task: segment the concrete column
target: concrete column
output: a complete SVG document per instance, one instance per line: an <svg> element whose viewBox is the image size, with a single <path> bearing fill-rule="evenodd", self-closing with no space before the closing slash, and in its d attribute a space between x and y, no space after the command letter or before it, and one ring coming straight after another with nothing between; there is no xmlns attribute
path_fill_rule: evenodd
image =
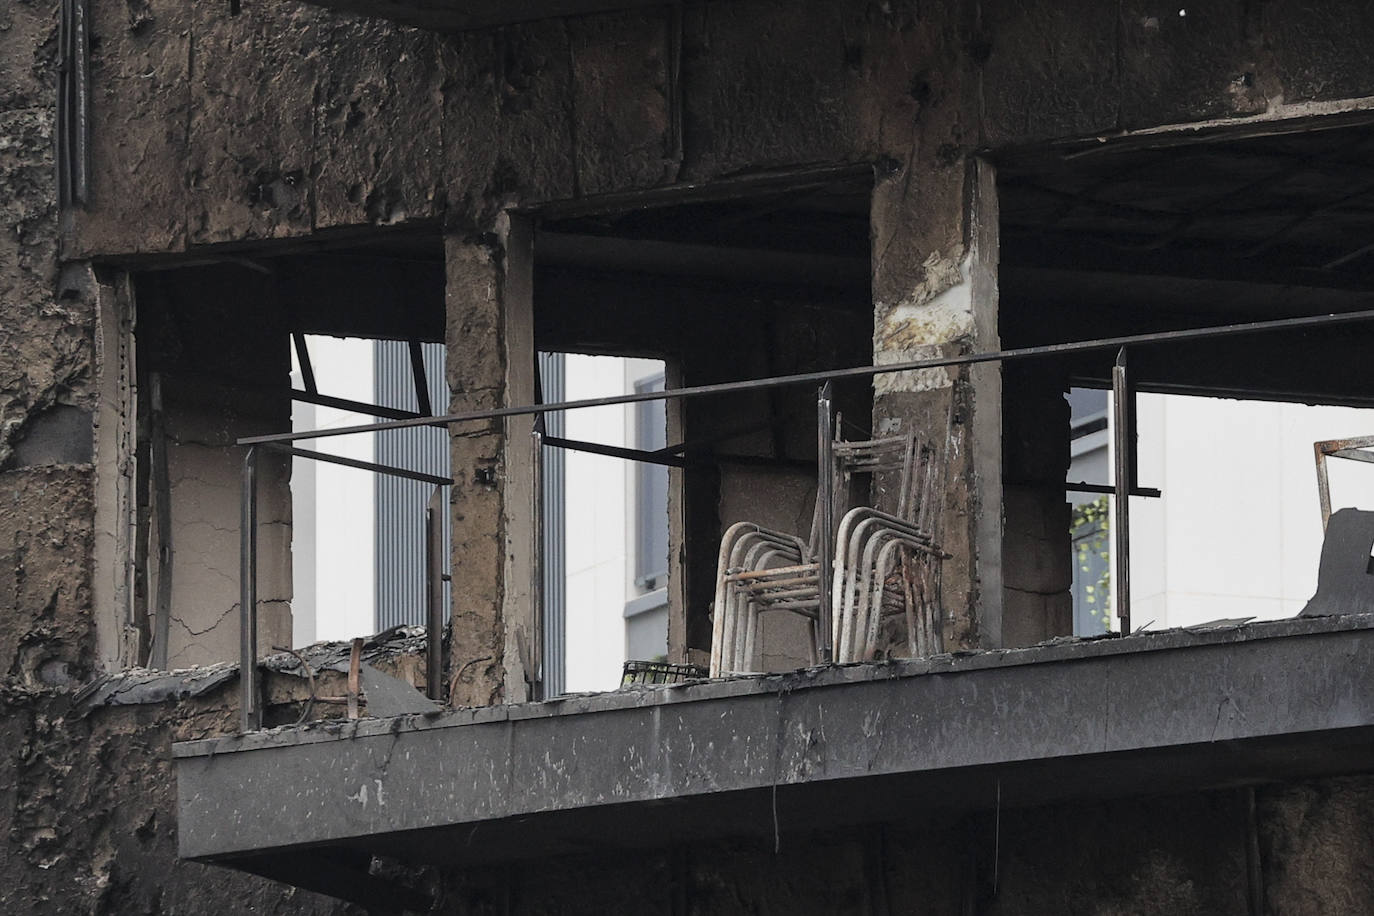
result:
<svg viewBox="0 0 1374 916"><path fill-rule="evenodd" d="M457 426L452 430L453 596L450 660L450 700L454 705L477 706L519 701L527 697L526 659L535 659L536 644L530 595L533 555L531 419L526 417ZM452 412L532 403L534 366L528 228L518 222L493 237L448 236L446 243L447 370Z"/></svg>
<svg viewBox="0 0 1374 916"><path fill-rule="evenodd" d="M142 662L135 618L133 552L136 527L136 413L132 284L128 274L120 273L97 285L96 374L99 399L94 434L95 488L95 519L92 591L100 665L107 671L136 665Z"/></svg>
<svg viewBox="0 0 1374 916"><path fill-rule="evenodd" d="M521 702L538 697L542 664L541 637L534 583L538 546L536 517L543 507L536 505L535 466L532 435L535 418L528 415L507 418L504 422L505 497L503 501L505 544L503 608L506 636L504 647L507 702ZM505 234L505 268L503 296L505 331L503 340L505 355L504 402L506 406L532 405L537 399L535 382L536 362L533 307L533 224L525 217L513 216Z"/></svg>
<svg viewBox="0 0 1374 916"><path fill-rule="evenodd" d="M964 157L952 162L918 154L904 170L875 186L872 213L873 236L874 362L887 363L997 349L997 219L995 179L991 165ZM875 377L874 428L879 435L915 430L945 452L946 464L940 542L953 557L944 564L942 597L945 614L945 643L950 649L1001 645L1001 533L1000 368L992 364L975 370L937 370L888 374ZM953 399L953 422L947 438L944 434Z"/></svg>

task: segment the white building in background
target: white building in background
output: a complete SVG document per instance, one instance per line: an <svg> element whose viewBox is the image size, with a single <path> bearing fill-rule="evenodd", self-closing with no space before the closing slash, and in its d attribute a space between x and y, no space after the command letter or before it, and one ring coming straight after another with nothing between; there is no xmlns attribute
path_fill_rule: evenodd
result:
<svg viewBox="0 0 1374 916"><path fill-rule="evenodd" d="M1188 626L1223 618L1279 618L1297 615L1315 590L1323 533L1318 503L1313 442L1374 433L1374 410L1141 393L1137 400L1139 483L1163 491L1160 499L1134 497L1131 506L1132 626L1155 629ZM1108 392L1077 389L1070 396L1076 431L1069 482L1109 483L1111 466ZM1101 631L1088 590L1110 566L1094 549L1111 545L1109 537L1079 530L1075 540L1088 543L1075 578L1075 626L1080 635ZM1374 469L1354 461L1328 461L1333 507L1374 508ZM1097 498L1088 494L1070 493L1071 501L1078 506Z"/></svg>
<svg viewBox="0 0 1374 916"><path fill-rule="evenodd" d="M564 689L569 692L615 689L619 684L625 659L650 660L666 657L668 625L666 578L668 557L667 468L578 451L565 452L566 667ZM661 401L569 411L564 419L567 439L652 451L665 445L666 416ZM664 365L661 361L567 354L565 364L565 399L574 401L663 387Z"/></svg>
<svg viewBox="0 0 1374 916"><path fill-rule="evenodd" d="M1131 519L1133 624L1156 629L1193 625L1221 618L1275 618L1296 615L1314 592L1322 533L1317 501L1312 442L1374 433L1374 410L1141 393L1137 403L1139 481L1162 491L1161 498L1133 498ZM608 690L619 686L623 661L663 659L667 650L667 468L584 452L547 450L546 513L552 527L545 545L553 582L545 584L552 626L546 667L553 692ZM400 622L422 623L423 603L417 599L422 545L417 539L429 485L385 482L365 471L296 458L293 464L294 639L297 645L370 634ZM382 348L405 346L367 340L309 337L312 366L321 392L339 398L415 410L407 358ZM1091 518L1073 533L1075 632L1084 636L1111 628L1108 497L1070 492L1069 499ZM548 400L580 400L663 387L662 361L564 354L542 362ZM577 410L549 418L551 436L650 451L666 446L663 401ZM1110 484L1112 461L1108 392L1076 388L1069 396L1073 421L1071 481ZM303 444L350 458L399 464L447 476L446 442L441 431L424 429L403 442L396 433L352 435ZM1339 460L1329 462L1333 506L1374 507L1374 468ZM297 402L292 425L298 431L371 422L372 416ZM442 388L442 348L436 345L425 354L434 405L447 404ZM1101 506L1096 523L1089 505Z"/></svg>
<svg viewBox="0 0 1374 916"><path fill-rule="evenodd" d="M373 473L306 459L292 459L292 497L293 643L299 647L321 640L343 640L376 632L376 483ZM322 390L336 397L368 403L375 397L371 339L309 337L311 365ZM294 432L374 422L373 417L297 401L292 405L292 425ZM376 445L373 433L299 442L300 448L315 449L358 460L373 461ZM303 389L299 366L293 366L293 388Z"/></svg>

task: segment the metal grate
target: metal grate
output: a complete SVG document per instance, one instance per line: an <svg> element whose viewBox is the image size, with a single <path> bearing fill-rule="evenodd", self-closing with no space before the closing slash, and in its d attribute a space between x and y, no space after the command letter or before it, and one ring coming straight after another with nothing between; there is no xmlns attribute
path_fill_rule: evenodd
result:
<svg viewBox="0 0 1374 916"><path fill-rule="evenodd" d="M674 684L708 677L708 669L702 666L690 664L674 664L665 662L628 660L624 663L622 675L622 686L634 684Z"/></svg>

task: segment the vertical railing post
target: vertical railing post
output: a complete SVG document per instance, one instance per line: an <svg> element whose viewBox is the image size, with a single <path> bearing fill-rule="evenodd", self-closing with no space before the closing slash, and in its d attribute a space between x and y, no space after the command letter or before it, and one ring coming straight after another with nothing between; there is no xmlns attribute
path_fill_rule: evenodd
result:
<svg viewBox="0 0 1374 916"><path fill-rule="evenodd" d="M250 446L244 458L242 476L240 544L240 611L241 633L240 659L241 729L246 732L261 729L262 715L258 687L257 642L257 473L258 448Z"/></svg>
<svg viewBox="0 0 1374 916"><path fill-rule="evenodd" d="M537 666L536 672L527 672L533 692L532 700L546 700L545 671L545 644L547 624L544 589L545 566L544 459L545 414L535 414L532 430L532 446L533 452L532 471L533 555L530 591L534 617L533 649L529 654L529 664Z"/></svg>
<svg viewBox="0 0 1374 916"><path fill-rule="evenodd" d="M436 486L429 499L425 515L425 588L427 613L426 636L426 693L430 699L442 703L446 698L443 670L442 638L444 629L443 570L444 566L443 531L443 486Z"/></svg>
<svg viewBox="0 0 1374 916"><path fill-rule="evenodd" d="M819 389L817 407L817 463L818 473L817 506L820 518L817 552L819 599L817 626L818 655L822 663L830 663L833 659L833 628L831 596L833 583L832 564L834 529L834 499L832 383L828 381Z"/></svg>
<svg viewBox="0 0 1374 916"><path fill-rule="evenodd" d="M1128 373L1126 348L1122 347L1118 353L1112 374L1114 437L1114 495L1116 512L1113 528L1113 561L1116 608L1122 635L1129 635L1131 630L1129 510L1130 495L1136 484L1134 390Z"/></svg>
<svg viewBox="0 0 1374 916"><path fill-rule="evenodd" d="M1326 461L1327 455L1325 448L1326 442L1314 442L1315 461L1318 486L1318 492L1323 531L1328 525L1331 513L1330 488Z"/></svg>

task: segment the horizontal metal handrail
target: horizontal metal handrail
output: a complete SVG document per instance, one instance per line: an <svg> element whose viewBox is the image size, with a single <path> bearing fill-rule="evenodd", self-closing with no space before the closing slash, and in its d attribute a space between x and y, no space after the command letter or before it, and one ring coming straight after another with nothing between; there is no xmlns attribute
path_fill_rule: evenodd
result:
<svg viewBox="0 0 1374 916"><path fill-rule="evenodd" d="M443 487L452 485L451 479L408 469L269 442L249 447L243 461L240 534L240 716L242 731L257 730L262 724L257 664L257 493L259 448L299 458L333 464L434 485L425 513L426 548L425 583L427 632L426 664L427 692L431 699L440 700L443 694L441 645L443 616L442 599L443 561L439 552L442 527L437 518Z"/></svg>
<svg viewBox="0 0 1374 916"><path fill-rule="evenodd" d="M1040 358L1099 351L1118 351L1113 374L1114 406L1117 416L1116 482L1110 487L1090 486L1114 493L1120 514L1115 547L1120 621L1124 632L1129 632L1129 545L1125 506L1127 497L1140 491L1134 480L1133 450L1122 445L1134 423L1125 359L1126 348L1278 331L1341 325L1374 320L1374 309L1121 336L795 374L580 400L509 407L403 419L329 429L240 438L236 444L249 447L245 457L241 528L241 722L245 732L261 727L256 664L256 529L257 447L445 486L449 479L287 446L289 442L416 427L448 425L587 408L720 395L805 384L823 384L818 400L818 431L822 466L828 461L832 435L829 426L830 381L894 373ZM437 648L436 619L442 619L442 608L438 608L438 565L435 553L437 490L428 510L427 596L430 646L427 655L430 693L437 699L440 693L438 674L442 664ZM831 586L829 557L821 556L818 565L821 592L820 613L824 615ZM628 460L643 460L637 451L599 447L597 451L615 452ZM551 447L580 447L588 444L561 440L541 440Z"/></svg>
<svg viewBox="0 0 1374 916"><path fill-rule="evenodd" d="M452 424L587 408L718 395L878 375L993 362L1003 362L1155 344L1209 339L1218 337L1345 324L1374 320L1374 309L1366 310L1121 336L865 366L826 370L724 383L719 383L562 402L497 408L325 429L239 438L236 443L243 446L294 441L441 424Z"/></svg>

